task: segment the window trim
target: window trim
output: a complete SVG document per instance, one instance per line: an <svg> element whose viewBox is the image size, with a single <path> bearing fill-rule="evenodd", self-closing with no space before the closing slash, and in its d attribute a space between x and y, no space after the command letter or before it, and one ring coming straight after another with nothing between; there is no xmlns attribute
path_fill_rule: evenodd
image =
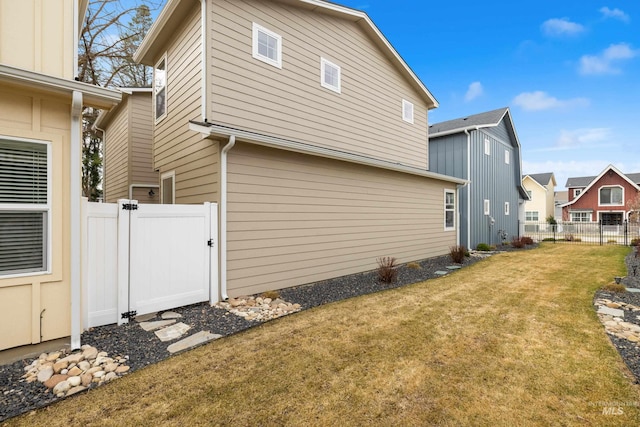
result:
<svg viewBox="0 0 640 427"><path fill-rule="evenodd" d="M444 231L455 231L457 222L456 219L456 207L457 203L456 196L456 191L448 189L444 189ZM453 212L453 225L448 227L447 223L447 212ZM449 209L447 207L447 197L450 193L453 197L453 207Z"/></svg>
<svg viewBox="0 0 640 427"><path fill-rule="evenodd" d="M163 173L162 172L160 179L160 204L175 204L175 170ZM167 178L172 180L172 199L171 203L166 203L164 199L164 182Z"/></svg>
<svg viewBox="0 0 640 427"><path fill-rule="evenodd" d="M510 163L510 151L506 149L505 150L505 164L509 165Z"/></svg>
<svg viewBox="0 0 640 427"><path fill-rule="evenodd" d="M570 222L591 222L593 221L593 217L592 212L580 211L574 211L570 212ZM574 215L576 215L588 217L586 221L578 220L574 220Z"/></svg>
<svg viewBox="0 0 640 427"><path fill-rule="evenodd" d="M534 222L539 222L539 211L525 211L525 221ZM529 215L531 214L535 214L535 219L533 219L533 215Z"/></svg>
<svg viewBox="0 0 640 427"><path fill-rule="evenodd" d="M320 80L321 86L335 92L339 94L341 93L341 67L338 65L330 61L323 57L321 57L320 76ZM327 66L334 68L337 72L337 86L335 86L329 82L325 80L326 75L325 72Z"/></svg>
<svg viewBox="0 0 640 427"><path fill-rule="evenodd" d="M533 194L532 190L526 190L527 194L529 198L529 201L532 201L533 199Z"/></svg>
<svg viewBox="0 0 640 427"><path fill-rule="evenodd" d="M620 185L605 185L598 188L598 206L624 206L625 200L625 194L624 187ZM601 191L604 189L612 189L614 188L619 188L621 191L621 202L619 203L602 203L601 200Z"/></svg>
<svg viewBox="0 0 640 427"><path fill-rule="evenodd" d="M402 117L403 121L408 122L406 123L414 124L414 122L415 108L413 103L405 99L402 99Z"/></svg>
<svg viewBox="0 0 640 427"><path fill-rule="evenodd" d="M484 209L484 215L486 216L490 215L490 200L488 199L484 199L483 205Z"/></svg>
<svg viewBox="0 0 640 427"><path fill-rule="evenodd" d="M574 198L578 197L582 192L582 189L574 189Z"/></svg>
<svg viewBox="0 0 640 427"><path fill-rule="evenodd" d="M45 205L39 204L13 203L0 203L0 211L41 212L45 214L45 230L43 234L45 241L43 243L44 259L43 270L4 274L0 272L0 279L5 279L23 277L46 275L52 273L52 261L53 247L52 238L53 234L52 225L52 181L53 177L52 166L53 149L51 141L17 137L0 134L0 140L37 144L44 144L46 147L47 163L47 187L47 201Z"/></svg>
<svg viewBox="0 0 640 427"><path fill-rule="evenodd" d="M509 216L510 214L510 204L509 202L505 202L504 207L504 212L505 216Z"/></svg>
<svg viewBox="0 0 640 427"><path fill-rule="evenodd" d="M168 70L167 53L165 52L161 58L154 64L153 73L153 112L155 121L155 125L156 124L163 120L167 116L168 110ZM156 74L158 67L161 63L164 63L164 73L165 71L164 80L164 111L159 117L157 110L157 96L159 92L157 88L156 81Z"/></svg>
<svg viewBox="0 0 640 427"><path fill-rule="evenodd" d="M489 138L485 136L484 141L484 154L488 156L490 156L491 152L490 146L491 142Z"/></svg>
<svg viewBox="0 0 640 427"><path fill-rule="evenodd" d="M252 24L252 57L275 67L282 70L282 36L254 22ZM276 41L276 58L274 59L264 55L259 52L259 34L261 32L270 37L274 38Z"/></svg>

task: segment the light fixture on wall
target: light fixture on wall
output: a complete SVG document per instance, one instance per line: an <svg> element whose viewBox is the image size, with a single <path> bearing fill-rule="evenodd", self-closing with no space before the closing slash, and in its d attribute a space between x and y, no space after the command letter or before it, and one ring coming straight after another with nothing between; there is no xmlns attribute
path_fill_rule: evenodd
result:
<svg viewBox="0 0 640 427"><path fill-rule="evenodd" d="M151 197L151 198L155 196L155 193L153 189L150 189L148 193L149 197Z"/></svg>

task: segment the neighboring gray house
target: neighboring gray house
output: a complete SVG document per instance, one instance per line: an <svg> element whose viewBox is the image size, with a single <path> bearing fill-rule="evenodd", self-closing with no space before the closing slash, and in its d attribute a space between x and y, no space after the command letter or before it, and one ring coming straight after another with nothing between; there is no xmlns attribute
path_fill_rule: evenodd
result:
<svg viewBox="0 0 640 427"><path fill-rule="evenodd" d="M524 220L523 202L529 198L521 182L521 148L509 109L503 108L496 110L435 124L429 126L429 171L469 180L469 184L459 191L459 222L460 244L473 249L480 243L496 244L500 242L502 235L506 234L508 240L519 235L519 223Z"/></svg>

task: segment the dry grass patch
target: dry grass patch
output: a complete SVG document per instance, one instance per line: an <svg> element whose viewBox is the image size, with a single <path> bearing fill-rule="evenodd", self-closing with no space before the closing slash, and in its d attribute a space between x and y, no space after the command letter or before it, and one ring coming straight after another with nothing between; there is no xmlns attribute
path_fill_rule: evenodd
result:
<svg viewBox="0 0 640 427"><path fill-rule="evenodd" d="M625 406L622 415L604 415L600 402L640 403L640 394L614 348L610 344L591 306L594 291L624 271L625 248L548 245L532 251L501 254L436 280L319 307L254 328L139 371L100 388L14 420L9 425L189 425L489 425L636 425L640 415L637 407Z"/></svg>

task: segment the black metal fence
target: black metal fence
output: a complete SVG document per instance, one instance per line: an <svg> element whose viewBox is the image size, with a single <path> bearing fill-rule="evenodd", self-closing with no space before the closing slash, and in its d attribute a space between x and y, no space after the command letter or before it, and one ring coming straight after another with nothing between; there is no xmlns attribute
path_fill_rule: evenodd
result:
<svg viewBox="0 0 640 427"><path fill-rule="evenodd" d="M525 221L520 224L521 235L530 237L535 241L544 241L563 242L579 244L600 245L612 244L623 245L630 245L633 239L640 239L640 223L627 221L617 224L609 224L602 221L596 222L559 222L556 224L551 224L544 222L535 222Z"/></svg>

